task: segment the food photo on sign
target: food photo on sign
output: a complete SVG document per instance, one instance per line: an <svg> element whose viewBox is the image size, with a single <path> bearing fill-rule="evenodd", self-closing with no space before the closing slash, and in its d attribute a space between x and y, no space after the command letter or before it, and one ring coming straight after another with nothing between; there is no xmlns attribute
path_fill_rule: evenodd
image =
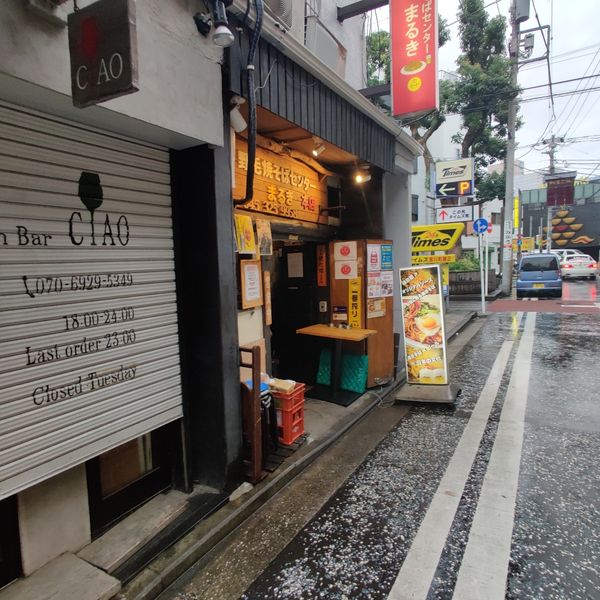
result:
<svg viewBox="0 0 600 600"><path fill-rule="evenodd" d="M417 267L400 269L402 310L407 378L408 384L417 384L444 385L448 384L445 344L445 338L439 266Z"/></svg>

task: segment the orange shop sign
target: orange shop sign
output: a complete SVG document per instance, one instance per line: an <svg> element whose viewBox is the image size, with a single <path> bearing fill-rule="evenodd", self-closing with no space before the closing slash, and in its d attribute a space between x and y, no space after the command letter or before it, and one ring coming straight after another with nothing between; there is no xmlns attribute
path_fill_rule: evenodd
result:
<svg viewBox="0 0 600 600"><path fill-rule="evenodd" d="M254 196L252 201L244 205L244 209L277 216L311 222L327 222L326 215L321 216L320 208L327 206L327 185L325 180L321 181L319 174L307 165L293 158L280 155L257 146L255 163ZM236 138L235 153L235 186L233 192L233 199L240 199L245 197L246 178L248 169L248 161L247 142L241 138Z"/></svg>
<svg viewBox="0 0 600 600"><path fill-rule="evenodd" d="M412 115L437 109L439 105L439 91L437 70L438 25L437 20L437 0L391 0L390 6L392 98L392 111L394 116Z"/></svg>

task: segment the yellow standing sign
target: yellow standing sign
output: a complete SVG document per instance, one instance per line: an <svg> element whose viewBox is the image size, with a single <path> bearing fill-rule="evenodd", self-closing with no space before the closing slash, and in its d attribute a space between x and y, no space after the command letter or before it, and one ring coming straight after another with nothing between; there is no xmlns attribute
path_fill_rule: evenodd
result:
<svg viewBox="0 0 600 600"><path fill-rule="evenodd" d="M442 305L442 285L439 265L400 268L400 286L407 380L408 384L433 385L448 385L445 332Z"/></svg>

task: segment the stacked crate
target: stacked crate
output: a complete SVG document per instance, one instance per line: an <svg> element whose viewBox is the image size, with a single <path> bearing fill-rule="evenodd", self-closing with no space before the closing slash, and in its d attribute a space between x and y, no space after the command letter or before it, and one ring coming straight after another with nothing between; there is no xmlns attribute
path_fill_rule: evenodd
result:
<svg viewBox="0 0 600 600"><path fill-rule="evenodd" d="M279 440L283 444L290 445L304 433L304 398L305 384L301 383L297 383L292 391L287 393L275 391L271 392L275 402Z"/></svg>

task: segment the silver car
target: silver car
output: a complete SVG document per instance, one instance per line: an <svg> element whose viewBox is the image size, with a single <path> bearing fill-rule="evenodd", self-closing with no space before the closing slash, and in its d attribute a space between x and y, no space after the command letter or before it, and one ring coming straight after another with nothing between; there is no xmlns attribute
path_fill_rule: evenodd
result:
<svg viewBox="0 0 600 600"><path fill-rule="evenodd" d="M576 255L568 256L561 260L560 266L563 279L586 278L595 279L598 266L597 262L589 255L582 254L580 255Z"/></svg>

